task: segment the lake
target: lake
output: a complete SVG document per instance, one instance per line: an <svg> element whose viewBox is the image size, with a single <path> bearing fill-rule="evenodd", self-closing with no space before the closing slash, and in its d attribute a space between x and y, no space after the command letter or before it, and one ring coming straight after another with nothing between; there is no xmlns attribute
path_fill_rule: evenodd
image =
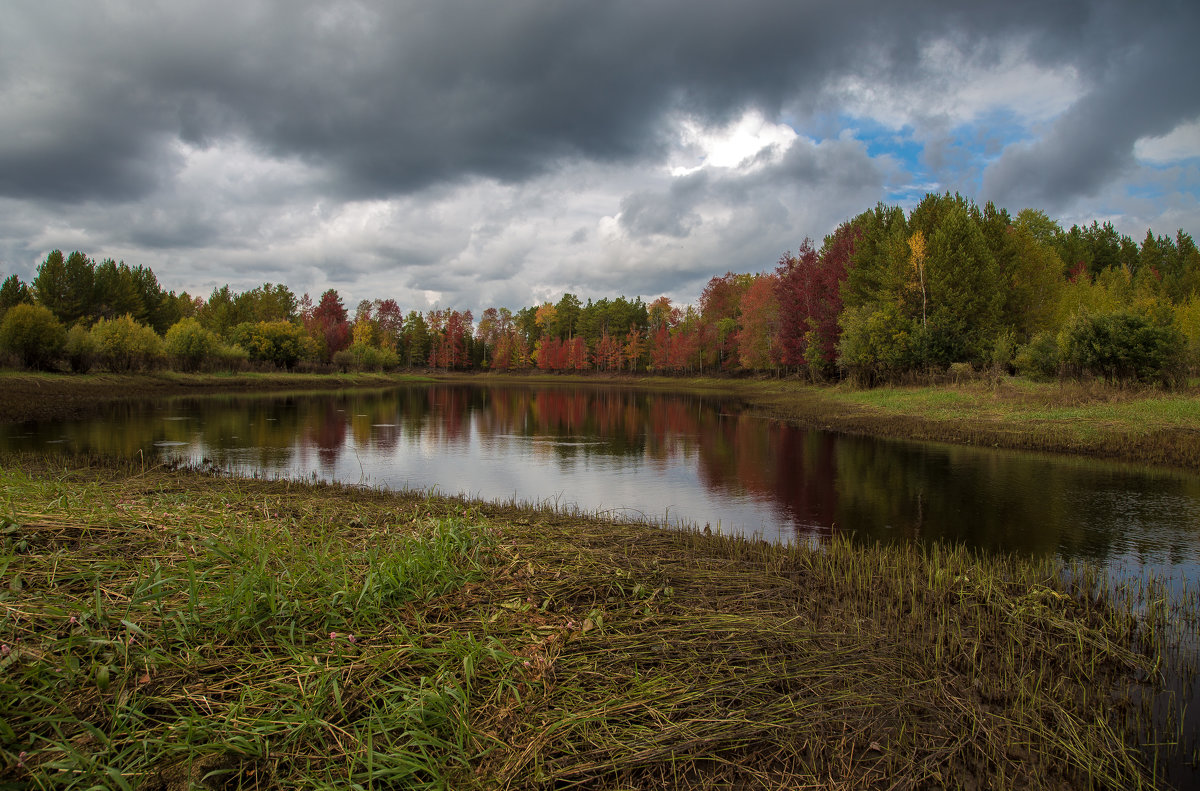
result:
<svg viewBox="0 0 1200 791"><path fill-rule="evenodd" d="M245 474L330 480L392 488L429 489L484 499L550 503L558 507L757 536L773 541L814 542L839 532L864 540L948 540L983 549L1091 560L1110 567L1148 568L1200 580L1200 476L1061 456L857 437L793 427L746 415L735 401L712 397L641 392L625 388L503 387L416 384L383 391L188 398L116 405L109 414L87 421L6 426L0 445L6 449L47 449L187 460Z"/></svg>

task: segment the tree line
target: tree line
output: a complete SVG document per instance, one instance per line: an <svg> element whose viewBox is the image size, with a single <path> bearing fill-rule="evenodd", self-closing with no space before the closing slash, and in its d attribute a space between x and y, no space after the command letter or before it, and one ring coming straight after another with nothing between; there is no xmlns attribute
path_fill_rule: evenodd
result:
<svg viewBox="0 0 1200 791"><path fill-rule="evenodd" d="M333 288L315 300L272 282L238 294L224 285L205 299L163 290L150 268L52 251L28 285L12 274L0 284L0 347L14 364L32 368L137 370L168 365L183 370L263 368L369 370L427 367L447 370L651 372L669 374L744 373L801 374L818 380L845 376L867 384L953 371L1008 371L1034 377L1094 375L1111 380L1180 382L1200 366L1200 253L1192 237L1181 230L1173 237L1147 233L1140 245L1108 223L1065 229L1041 211L1026 208L1017 214L951 194L929 194L911 211L882 203L844 222L818 246L808 239L766 271L713 276L693 305L620 296L584 302L568 292L557 301L520 308L488 307L479 317L453 308L405 312L392 298L360 302L352 315Z"/></svg>

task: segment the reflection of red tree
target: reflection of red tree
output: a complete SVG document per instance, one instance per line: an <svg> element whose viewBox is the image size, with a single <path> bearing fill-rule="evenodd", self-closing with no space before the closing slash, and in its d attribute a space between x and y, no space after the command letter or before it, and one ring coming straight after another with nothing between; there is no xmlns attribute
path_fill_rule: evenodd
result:
<svg viewBox="0 0 1200 791"><path fill-rule="evenodd" d="M699 429L700 447L699 476L706 488L724 495L737 495L748 492L777 503L799 531L829 533L836 518L837 508L835 436L741 416L723 417L709 416Z"/></svg>
<svg viewBox="0 0 1200 791"><path fill-rule="evenodd" d="M543 390L536 393L538 428L540 433L576 434L583 430L588 421L590 400L587 394L577 391Z"/></svg>
<svg viewBox="0 0 1200 791"><path fill-rule="evenodd" d="M804 430L782 425L777 427L780 435L778 442L779 474L773 494L796 524L798 531L831 533L837 518L838 503L836 445L838 438L828 433Z"/></svg>
<svg viewBox="0 0 1200 791"><path fill-rule="evenodd" d="M428 388L430 412L439 419L426 422L426 431L433 434L433 438L446 445L463 443L467 441L469 427L468 390L458 387Z"/></svg>
<svg viewBox="0 0 1200 791"><path fill-rule="evenodd" d="M348 428L346 413L338 410L337 402L329 401L323 409L312 413L312 420L305 433L306 442L317 449L317 456L321 467L327 471L333 468L344 445Z"/></svg>

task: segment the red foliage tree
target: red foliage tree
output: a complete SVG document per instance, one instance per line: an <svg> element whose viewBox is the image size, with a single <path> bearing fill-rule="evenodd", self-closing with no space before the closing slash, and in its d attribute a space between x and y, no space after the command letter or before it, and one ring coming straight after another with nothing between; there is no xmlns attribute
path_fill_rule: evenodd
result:
<svg viewBox="0 0 1200 791"><path fill-rule="evenodd" d="M429 356L429 366L450 370L469 367L470 363L467 347L467 338L471 335L473 318L470 311L461 312L456 310L447 309L428 311L427 322L432 340Z"/></svg>
<svg viewBox="0 0 1200 791"><path fill-rule="evenodd" d="M615 371L620 370L621 362L622 344L605 332L597 343L593 353L593 359L596 368L603 371Z"/></svg>
<svg viewBox="0 0 1200 791"><path fill-rule="evenodd" d="M351 339L351 328L347 319L348 314L336 289L330 289L323 293L317 306L312 310L311 317L315 337L323 342L325 361L330 360L334 354L349 346Z"/></svg>
<svg viewBox="0 0 1200 791"><path fill-rule="evenodd" d="M569 346L568 364L570 368L578 371L582 371L586 370L590 367L588 359L588 350L586 341L581 336L576 336L570 341Z"/></svg>
<svg viewBox="0 0 1200 791"><path fill-rule="evenodd" d="M376 300L374 306L375 322L383 340L394 348L398 345L403 328L403 312L395 300L390 298L385 300Z"/></svg>
<svg viewBox="0 0 1200 791"><path fill-rule="evenodd" d="M694 326L678 328L676 332L671 334L669 357L669 367L677 373L690 372L700 360L700 327Z"/></svg>
<svg viewBox="0 0 1200 791"><path fill-rule="evenodd" d="M743 368L753 370L763 370L775 368L779 362L778 315L778 277L773 274L758 275L742 297L742 327L738 334L738 363Z"/></svg>
<svg viewBox="0 0 1200 791"><path fill-rule="evenodd" d="M670 366L671 336L668 326L664 323L658 326L651 336L649 352L649 368L656 372L665 372Z"/></svg>
<svg viewBox="0 0 1200 791"><path fill-rule="evenodd" d="M645 348L644 339L642 334L637 327L631 327L629 332L626 336L624 348L624 356L628 366L628 370L632 372L637 371Z"/></svg>
<svg viewBox="0 0 1200 791"><path fill-rule="evenodd" d="M706 367L713 366L729 369L737 366L737 337L740 327L742 297L753 281L752 275L729 272L724 276L711 278L700 296L700 325L695 342L698 352L703 354L703 359L698 361Z"/></svg>
<svg viewBox="0 0 1200 791"><path fill-rule="evenodd" d="M856 242L861 236L861 229L850 223L843 223L825 242L819 254L814 250L810 240L806 238L796 256L789 252L782 256L777 267L778 282L780 360L785 365L808 365L812 367L829 367L835 362L837 345L841 331L837 319L842 310L841 284L850 268Z"/></svg>

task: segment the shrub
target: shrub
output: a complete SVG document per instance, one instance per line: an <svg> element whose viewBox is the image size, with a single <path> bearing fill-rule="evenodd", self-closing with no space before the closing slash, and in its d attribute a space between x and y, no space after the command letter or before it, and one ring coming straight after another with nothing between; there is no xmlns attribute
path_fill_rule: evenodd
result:
<svg viewBox="0 0 1200 791"><path fill-rule="evenodd" d="M1182 333L1185 340L1185 357L1188 364L1193 370L1200 369L1200 296L1193 296L1189 301L1178 306L1175 311L1174 321L1176 326Z"/></svg>
<svg viewBox="0 0 1200 791"><path fill-rule="evenodd" d="M920 330L893 305L887 305L875 311L868 306L845 309L839 320L843 333L838 344L839 364L847 374L856 380L869 384L879 379L891 379L912 368L919 357L918 349L922 342Z"/></svg>
<svg viewBox="0 0 1200 791"><path fill-rule="evenodd" d="M163 356L163 343L154 330L135 321L127 314L118 318L101 320L94 325L91 332L96 343L99 360L108 369L115 372L142 370L156 364Z"/></svg>
<svg viewBox="0 0 1200 791"><path fill-rule="evenodd" d="M239 371L244 369L249 359L248 351L237 345L218 342L212 353L212 358L216 366L226 371Z"/></svg>
<svg viewBox="0 0 1200 791"><path fill-rule="evenodd" d="M50 310L44 306L22 303L14 306L6 312L0 326L0 347L16 355L24 367L36 369L51 367L58 358L66 342L66 330Z"/></svg>
<svg viewBox="0 0 1200 791"><path fill-rule="evenodd" d="M207 361L211 359L220 342L219 338L212 332L206 329L194 318L185 318L174 325L167 331L164 342L165 350L179 370L196 371Z"/></svg>
<svg viewBox="0 0 1200 791"><path fill-rule="evenodd" d="M1042 332L1035 335L1029 343L1019 349L1014 357L1013 364L1020 375L1037 380L1048 380L1058 376L1061 363L1061 355L1059 345L1055 336L1048 332Z"/></svg>
<svg viewBox="0 0 1200 791"><path fill-rule="evenodd" d="M356 362L353 353L347 348L334 353L331 360L333 364L340 372L345 373L355 366Z"/></svg>
<svg viewBox="0 0 1200 791"><path fill-rule="evenodd" d="M950 364L948 370L951 377L956 384L973 379L975 374L973 366L968 362L955 362Z"/></svg>
<svg viewBox="0 0 1200 791"><path fill-rule="evenodd" d="M1183 367L1185 342L1182 334L1173 327L1155 324L1143 316L1125 312L1097 316L1080 314L1064 328L1062 344L1065 364L1073 373L1100 376L1110 382L1129 381L1149 382L1159 380L1167 385L1179 378Z"/></svg>
<svg viewBox="0 0 1200 791"><path fill-rule="evenodd" d="M311 354L309 338L303 327L290 322L281 320L270 322L244 323L234 328L232 336L235 343L247 351L250 360L265 362L290 370L300 359Z"/></svg>
<svg viewBox="0 0 1200 791"><path fill-rule="evenodd" d="M991 352L990 359L993 375L1000 375L1010 372L1014 364L1016 345L1014 333L1011 329L1000 333L995 340Z"/></svg>
<svg viewBox="0 0 1200 791"><path fill-rule="evenodd" d="M91 332L81 324L76 324L66 333L65 353L67 360L72 371L78 373L86 373L92 368L96 361L98 352L97 344Z"/></svg>
<svg viewBox="0 0 1200 791"><path fill-rule="evenodd" d="M344 351L349 353L354 368L358 370L382 370L396 367L399 363L399 357L393 349L373 346L366 343L355 343Z"/></svg>

